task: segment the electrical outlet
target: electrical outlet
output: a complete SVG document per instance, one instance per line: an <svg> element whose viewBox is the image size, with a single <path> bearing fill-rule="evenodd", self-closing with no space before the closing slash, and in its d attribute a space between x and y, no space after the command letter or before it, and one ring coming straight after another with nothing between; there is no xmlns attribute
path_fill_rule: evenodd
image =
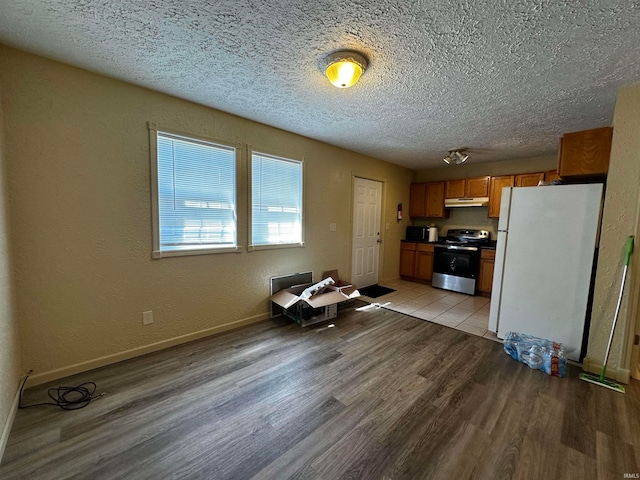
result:
<svg viewBox="0 0 640 480"><path fill-rule="evenodd" d="M143 325L149 325L153 323L153 312L154 311L150 310L148 311L142 312L142 321Z"/></svg>
<svg viewBox="0 0 640 480"><path fill-rule="evenodd" d="M330 226L330 231L335 232L337 230L337 226L336 223L330 223L329 228Z"/></svg>

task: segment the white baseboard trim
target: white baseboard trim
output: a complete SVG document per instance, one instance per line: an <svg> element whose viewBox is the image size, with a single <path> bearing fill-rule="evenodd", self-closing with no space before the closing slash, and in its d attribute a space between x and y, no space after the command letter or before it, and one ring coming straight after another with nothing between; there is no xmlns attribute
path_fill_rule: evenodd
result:
<svg viewBox="0 0 640 480"><path fill-rule="evenodd" d="M9 436L18 408L20 397L20 385L18 385L9 413L2 430L0 438L0 465L2 461Z"/></svg>
<svg viewBox="0 0 640 480"><path fill-rule="evenodd" d="M258 315L184 335L128 350L45 372L35 374L30 376L27 382L27 386L35 386L62 378L105 366L185 343L203 338L269 319L269 313L264 313Z"/></svg>
<svg viewBox="0 0 640 480"><path fill-rule="evenodd" d="M631 371L628 369L624 369L616 367L608 366L606 370L606 377L614 380L621 383L628 384L630 381L631 375ZM591 361L587 356L583 360L582 367L584 371L595 374L600 374L602 369L602 363L596 362Z"/></svg>

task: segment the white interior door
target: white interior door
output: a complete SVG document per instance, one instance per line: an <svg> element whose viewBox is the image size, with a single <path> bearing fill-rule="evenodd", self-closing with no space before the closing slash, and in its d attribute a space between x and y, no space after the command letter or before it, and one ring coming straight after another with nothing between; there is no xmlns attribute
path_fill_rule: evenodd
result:
<svg viewBox="0 0 640 480"><path fill-rule="evenodd" d="M378 283L380 235L382 183L380 182L356 177L354 183L353 222L352 255L352 268L351 283L360 288Z"/></svg>

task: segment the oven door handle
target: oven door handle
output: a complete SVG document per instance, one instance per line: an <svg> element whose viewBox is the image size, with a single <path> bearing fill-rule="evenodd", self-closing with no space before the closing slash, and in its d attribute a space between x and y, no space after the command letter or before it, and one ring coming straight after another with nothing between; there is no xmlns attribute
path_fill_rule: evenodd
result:
<svg viewBox="0 0 640 480"><path fill-rule="evenodd" d="M450 245L446 245L436 244L435 243L434 248L446 249L447 250L469 251L478 251L478 247L464 246Z"/></svg>

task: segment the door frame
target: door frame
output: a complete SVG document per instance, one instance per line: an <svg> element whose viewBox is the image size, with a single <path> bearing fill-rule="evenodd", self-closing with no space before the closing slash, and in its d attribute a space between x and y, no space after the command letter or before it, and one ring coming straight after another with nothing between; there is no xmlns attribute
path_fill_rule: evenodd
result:
<svg viewBox="0 0 640 480"><path fill-rule="evenodd" d="M350 212L350 231L349 254L350 267L349 274L349 281L352 281L353 269L353 256L354 240L353 236L354 220L355 194L355 186L356 178L373 181L380 183L382 187L381 198L380 221L379 227L380 229L380 245L378 259L378 284L383 277L384 265L384 253L386 241L385 220L386 203L387 184L387 180L373 177L366 175L361 175L351 171L351 189Z"/></svg>
<svg viewBox="0 0 640 480"><path fill-rule="evenodd" d="M636 258L632 256L628 273L629 282L628 287L627 318L625 336L625 340L622 346L622 351L621 360L619 368L628 368L630 377L640 380L640 345L635 345L635 338L640 335L640 244L640 221L637 221L634 242L634 251ZM640 217L640 198L639 198L637 211Z"/></svg>

